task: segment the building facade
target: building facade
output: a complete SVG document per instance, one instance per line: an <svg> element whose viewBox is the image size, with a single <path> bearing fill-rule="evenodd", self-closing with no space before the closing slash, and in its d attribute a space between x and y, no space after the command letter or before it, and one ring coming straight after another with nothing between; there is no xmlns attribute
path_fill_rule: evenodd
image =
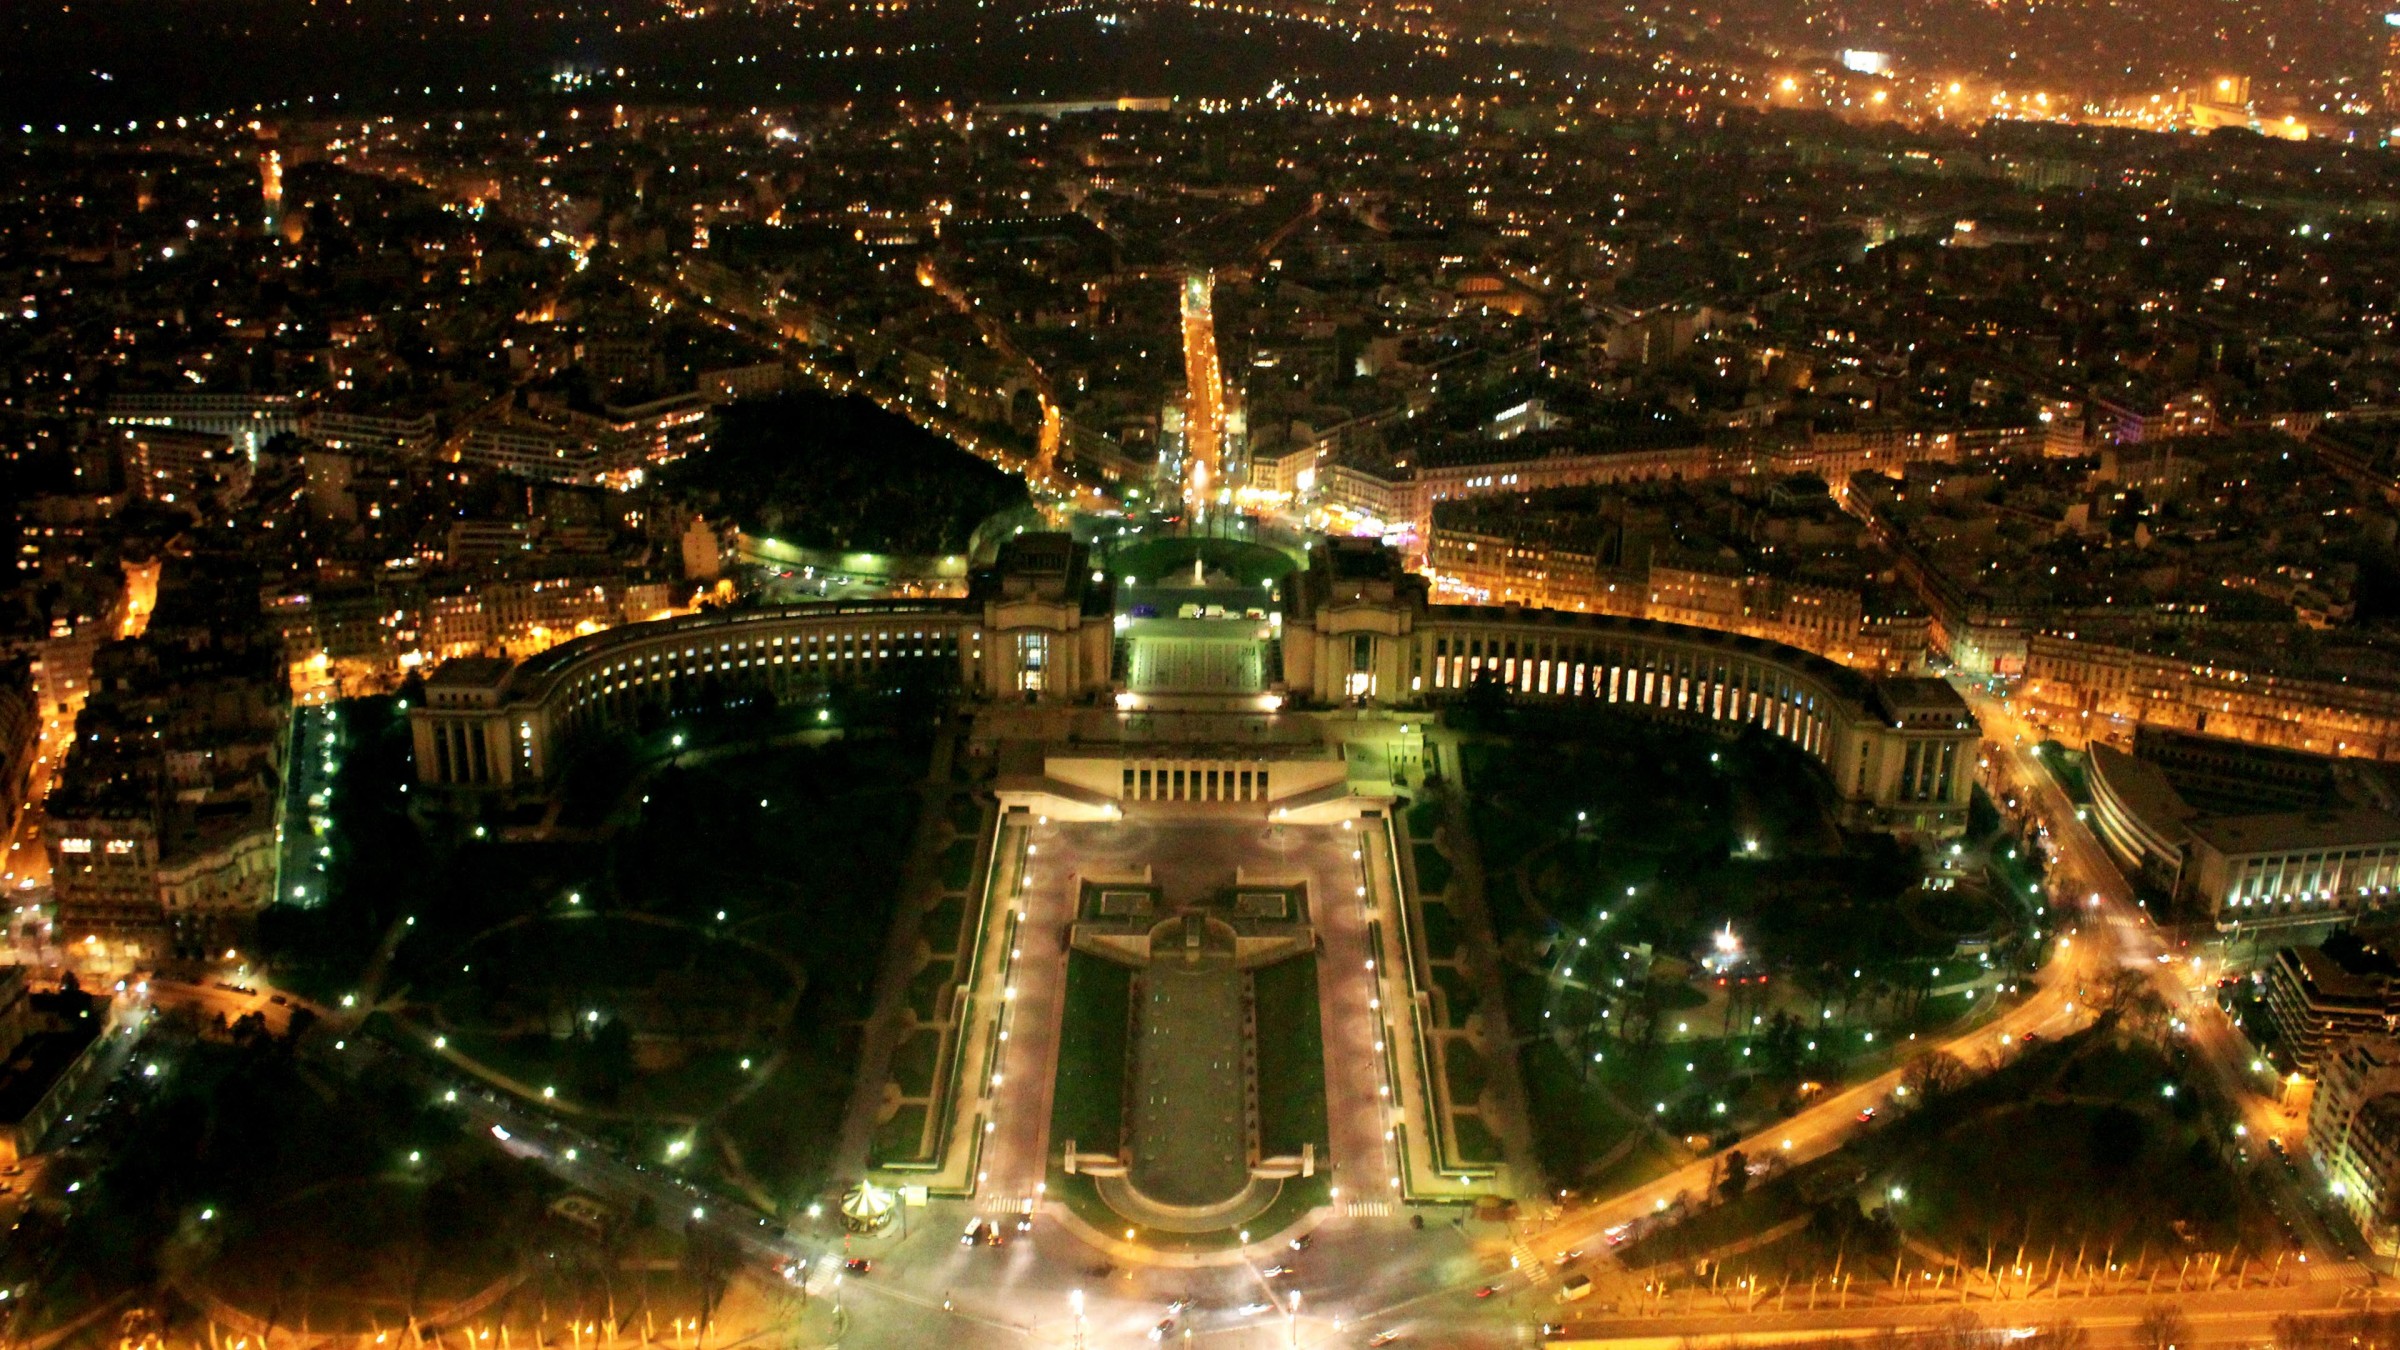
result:
<svg viewBox="0 0 2400 1350"><path fill-rule="evenodd" d="M2384 805L2390 794L2379 780L2350 772L2351 765L2333 758L2143 727L2130 754L2096 741L2088 747L2091 817L2099 835L2121 863L2221 930L2287 928L2338 921L2384 905L2400 880L2400 818Z"/></svg>
<svg viewBox="0 0 2400 1350"><path fill-rule="evenodd" d="M2267 968L2266 1003L2274 1038L2295 1071L2311 1076L2318 1072L2330 1045L2360 1034L2390 1034L2400 1013L2400 968L2380 946L2345 932L2332 935L2321 945L2283 948Z"/></svg>
<svg viewBox="0 0 2400 1350"><path fill-rule="evenodd" d="M2330 1049L2307 1122L2310 1149L2334 1199L2348 1212L2371 1247L2386 1257L2400 1250L2400 1230L2393 1221L2400 1184L2400 1041L2385 1033L2350 1037Z"/></svg>
<svg viewBox="0 0 2400 1350"><path fill-rule="evenodd" d="M411 711L419 782L437 790L541 792L575 736L629 727L646 710L697 709L735 697L803 700L838 685L913 677L939 682L978 699L1116 707L1121 713L1180 709L1415 708L1455 699L1478 687L1531 703L1617 705L1692 722L1751 728L1786 739L1826 764L1850 825L1946 836L1964 830L1979 730L1954 692L1936 679L1873 679L1802 650L1735 634L1614 616L1428 604L1425 586L1382 547L1333 540L1246 613L1195 604L1188 618L1141 614L1065 535L1027 535L1012 542L964 600L817 604L689 616L593 633L516 665L496 660L452 661L428 680L426 701Z"/></svg>

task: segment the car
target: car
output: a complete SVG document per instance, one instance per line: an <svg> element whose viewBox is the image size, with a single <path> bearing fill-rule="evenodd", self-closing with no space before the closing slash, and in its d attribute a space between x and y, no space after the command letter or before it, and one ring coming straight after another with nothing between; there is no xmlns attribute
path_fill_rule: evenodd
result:
<svg viewBox="0 0 2400 1350"><path fill-rule="evenodd" d="M1631 1237L1635 1225L1633 1221L1625 1221L1603 1231L1603 1238L1608 1246L1613 1247L1621 1245Z"/></svg>
<svg viewBox="0 0 2400 1350"><path fill-rule="evenodd" d="M1476 1299L1489 1299L1499 1292L1498 1286L1488 1284L1478 1288L1475 1292Z"/></svg>
<svg viewBox="0 0 2400 1350"><path fill-rule="evenodd" d="M1378 1347L1390 1345L1401 1339L1402 1333L1396 1329L1389 1329L1378 1333L1369 1339L1366 1344L1370 1347Z"/></svg>
<svg viewBox="0 0 2400 1350"><path fill-rule="evenodd" d="M1154 1342L1163 1341L1175 1328L1177 1319L1173 1316L1168 1316L1153 1326L1148 1334L1148 1339Z"/></svg>
<svg viewBox="0 0 2400 1350"><path fill-rule="evenodd" d="M1863 1109L1857 1114L1856 1120L1862 1124L1872 1122L1878 1115L1878 1108L1871 1106Z"/></svg>
<svg viewBox="0 0 2400 1350"><path fill-rule="evenodd" d="M1031 1213L1020 1215L1016 1222L1015 1230L1020 1233L1030 1232L1033 1221Z"/></svg>
<svg viewBox="0 0 2400 1350"><path fill-rule="evenodd" d="M1191 1309L1194 1305L1195 1301L1193 1297L1187 1294L1176 1298L1169 1303L1166 1312L1171 1317L1178 1316Z"/></svg>
<svg viewBox="0 0 2400 1350"><path fill-rule="evenodd" d="M1560 1267L1564 1267L1583 1257L1584 1251L1579 1248L1564 1251L1554 1259L1554 1264Z"/></svg>
<svg viewBox="0 0 2400 1350"><path fill-rule="evenodd" d="M1006 1246L1007 1236L998 1222L987 1223L984 1229L982 1240L985 1245L996 1247Z"/></svg>
<svg viewBox="0 0 2400 1350"><path fill-rule="evenodd" d="M867 1258L853 1257L844 1261L843 1266L844 1270L851 1273L862 1275L869 1274L873 1269L873 1262Z"/></svg>
<svg viewBox="0 0 2400 1350"><path fill-rule="evenodd" d="M1291 1239L1288 1244L1289 1249L1295 1252L1306 1250L1314 1241L1313 1234L1302 1234Z"/></svg>
<svg viewBox="0 0 2400 1350"><path fill-rule="evenodd" d="M1243 1305L1237 1309L1238 1315L1247 1317L1260 1315L1273 1310L1274 1305L1264 1301L1254 1301Z"/></svg>
<svg viewBox="0 0 2400 1350"><path fill-rule="evenodd" d="M1291 1267L1285 1264L1279 1263L1268 1266L1260 1272L1264 1278L1276 1278L1291 1273Z"/></svg>
<svg viewBox="0 0 2400 1350"><path fill-rule="evenodd" d="M978 1217L969 1220L965 1227L960 1240L962 1245L975 1245L981 1237L986 1223L982 1218Z"/></svg>

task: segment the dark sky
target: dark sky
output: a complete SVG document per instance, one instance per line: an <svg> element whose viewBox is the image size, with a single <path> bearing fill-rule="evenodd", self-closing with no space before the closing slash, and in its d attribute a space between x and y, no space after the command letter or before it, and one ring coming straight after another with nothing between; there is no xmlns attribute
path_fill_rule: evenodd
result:
<svg viewBox="0 0 2400 1350"><path fill-rule="evenodd" d="M1378 39L1355 41L1300 24L1272 25L1211 16L1179 6L1132 11L1036 5L1016 0L978 9L970 0L936 0L899 16L739 13L688 20L659 17L659 9L577 10L573 19L522 0L207 0L76 0L8 7L0 26L0 116L10 123L74 123L252 111L416 111L432 106L488 106L557 95L561 72L599 76L577 101L776 103L858 96L981 98L1131 94L1256 95L1275 79L1316 71L1345 91L1363 86L1404 93L1455 86L1455 74ZM827 58L823 52L854 47L862 54ZM907 54L876 57L876 45Z"/></svg>

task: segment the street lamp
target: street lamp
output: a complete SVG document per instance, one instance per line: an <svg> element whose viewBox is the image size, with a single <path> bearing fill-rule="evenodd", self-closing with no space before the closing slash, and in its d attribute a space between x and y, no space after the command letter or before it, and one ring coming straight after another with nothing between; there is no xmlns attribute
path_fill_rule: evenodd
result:
<svg viewBox="0 0 2400 1350"><path fill-rule="evenodd" d="M1083 1350L1085 1342L1085 1296L1081 1288L1070 1290L1069 1300L1074 1319L1073 1344L1076 1350Z"/></svg>

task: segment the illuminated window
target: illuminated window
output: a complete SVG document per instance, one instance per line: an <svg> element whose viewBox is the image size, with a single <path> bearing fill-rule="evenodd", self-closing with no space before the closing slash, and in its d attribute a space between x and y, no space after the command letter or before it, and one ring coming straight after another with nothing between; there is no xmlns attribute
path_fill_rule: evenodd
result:
<svg viewBox="0 0 2400 1350"><path fill-rule="evenodd" d="M1018 636L1018 686L1021 691L1036 692L1044 689L1049 635L1042 633L1025 633Z"/></svg>

